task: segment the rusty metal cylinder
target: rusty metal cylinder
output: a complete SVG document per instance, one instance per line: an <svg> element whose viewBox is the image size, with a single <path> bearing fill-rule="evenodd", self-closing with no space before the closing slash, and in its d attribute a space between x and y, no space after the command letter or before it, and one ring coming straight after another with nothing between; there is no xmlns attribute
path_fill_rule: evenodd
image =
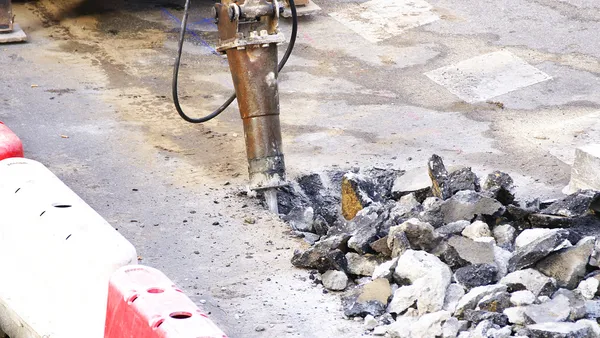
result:
<svg viewBox="0 0 600 338"><path fill-rule="evenodd" d="M257 190L273 188L285 185L285 166L282 148L282 139L279 115L279 104L277 60L277 45L273 43L266 45L250 45L243 48L237 48L226 50L234 85L237 95L240 113L243 121L250 178L250 189Z"/></svg>

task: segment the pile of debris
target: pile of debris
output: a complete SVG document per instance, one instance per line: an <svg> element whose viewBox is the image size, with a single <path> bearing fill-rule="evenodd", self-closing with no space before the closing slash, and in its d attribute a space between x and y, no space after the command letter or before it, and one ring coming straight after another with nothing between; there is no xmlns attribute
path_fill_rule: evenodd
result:
<svg viewBox="0 0 600 338"><path fill-rule="evenodd" d="M294 266L311 269L311 279L328 290L341 292L345 317L364 318L367 330L376 336L401 337L600 337L600 327L595 320L600 317L600 225L600 192L580 191L559 200L522 202L515 199L512 178L503 172L490 173L481 186L477 176L468 168L447 169L439 156L434 155L421 171L404 172L384 169L316 174L301 177L293 185L280 191L279 206L285 221L311 245L307 250L296 250L292 260Z"/></svg>

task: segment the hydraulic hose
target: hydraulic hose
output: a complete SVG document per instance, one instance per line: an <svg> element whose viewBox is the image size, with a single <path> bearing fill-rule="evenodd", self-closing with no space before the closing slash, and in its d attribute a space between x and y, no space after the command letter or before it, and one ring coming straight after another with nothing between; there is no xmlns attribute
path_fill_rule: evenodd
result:
<svg viewBox="0 0 600 338"><path fill-rule="evenodd" d="M178 80L180 64L187 25L190 4L191 0L186 0L182 22L177 55L174 67L172 86L172 94L175 107L180 116L186 121L192 123L204 123L218 116L236 99L236 93L232 94L222 105L210 114L200 118L193 118L188 116L183 110L179 103L178 90ZM292 30L290 40L287 49L278 66L278 73L282 70L287 62L293 50L296 41L298 25L298 19L297 12L294 0L288 0L289 1L292 17Z"/></svg>

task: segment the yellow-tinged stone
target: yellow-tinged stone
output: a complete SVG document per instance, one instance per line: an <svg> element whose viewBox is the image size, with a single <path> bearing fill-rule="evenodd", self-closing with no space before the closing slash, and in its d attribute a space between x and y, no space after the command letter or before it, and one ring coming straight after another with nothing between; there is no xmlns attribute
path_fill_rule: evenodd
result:
<svg viewBox="0 0 600 338"><path fill-rule="evenodd" d="M380 302L383 304L387 304L388 300L392 293L390 284L388 280L384 278L380 278L374 280L368 284L364 285L363 289L360 295L357 300L360 303L362 303L375 300Z"/></svg>
<svg viewBox="0 0 600 338"><path fill-rule="evenodd" d="M352 220L360 210L362 210L364 207L360 201L354 188L351 182L345 177L342 180L342 195L341 199L342 207L342 214L346 220Z"/></svg>

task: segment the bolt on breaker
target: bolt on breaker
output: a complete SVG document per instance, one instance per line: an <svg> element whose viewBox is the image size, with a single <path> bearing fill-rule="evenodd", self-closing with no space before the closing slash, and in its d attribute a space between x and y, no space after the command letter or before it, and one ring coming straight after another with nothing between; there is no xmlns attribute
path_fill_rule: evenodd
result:
<svg viewBox="0 0 600 338"><path fill-rule="evenodd" d="M243 121L250 181L250 189L264 192L269 207L273 212L277 212L276 188L287 185L279 113L278 74L289 57L293 48L297 31L297 14L293 0L289 0L293 15L293 23L292 36L286 52L280 64L277 63L278 45L286 40L278 28L279 18L284 8L277 0L224 0L214 5L213 15L218 28L219 42L216 51L227 56L236 93L229 100L213 113L203 118L190 118L184 113L179 105L177 91L177 78L190 1L187 0L185 10L179 47L179 54L175 64L173 83L173 96L175 105L181 117L191 123L203 123L217 116L237 97L241 117Z"/></svg>

